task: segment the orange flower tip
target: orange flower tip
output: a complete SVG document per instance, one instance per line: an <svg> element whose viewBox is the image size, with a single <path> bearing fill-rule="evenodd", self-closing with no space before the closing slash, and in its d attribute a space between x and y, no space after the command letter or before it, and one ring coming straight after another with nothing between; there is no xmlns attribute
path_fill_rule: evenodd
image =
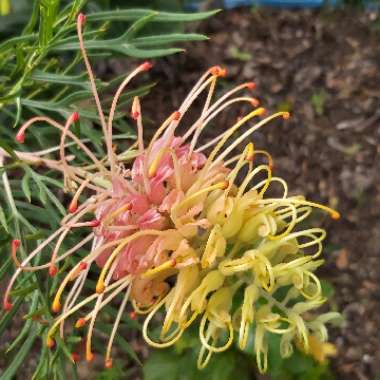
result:
<svg viewBox="0 0 380 380"><path fill-rule="evenodd" d="M59 312L61 309L61 305L59 301L54 301L52 305L51 309L53 313L59 313Z"/></svg>
<svg viewBox="0 0 380 380"><path fill-rule="evenodd" d="M269 163L268 165L270 170L273 171L275 167L273 163Z"/></svg>
<svg viewBox="0 0 380 380"><path fill-rule="evenodd" d="M140 115L141 114L137 111L132 111L131 114L132 119L137 120Z"/></svg>
<svg viewBox="0 0 380 380"><path fill-rule="evenodd" d="M78 204L76 200L73 200L70 204L68 208L68 212L70 213L74 213L76 212L78 208Z"/></svg>
<svg viewBox="0 0 380 380"><path fill-rule="evenodd" d="M130 312L129 315L130 319L135 320L136 320L137 316L137 313L134 311Z"/></svg>
<svg viewBox="0 0 380 380"><path fill-rule="evenodd" d="M90 227L93 227L94 228L99 226L100 224L100 220L96 219L95 219L91 221L90 222Z"/></svg>
<svg viewBox="0 0 380 380"><path fill-rule="evenodd" d="M75 111L75 112L72 113L71 118L72 116L72 121L75 122L79 121L79 113Z"/></svg>
<svg viewBox="0 0 380 380"><path fill-rule="evenodd" d="M49 336L48 335L46 342L46 346L50 349L51 349L55 346L55 342L54 339Z"/></svg>
<svg viewBox="0 0 380 380"><path fill-rule="evenodd" d="M251 98L251 102L250 100L252 106L254 107L258 107L260 105L260 101L259 100L255 98Z"/></svg>
<svg viewBox="0 0 380 380"><path fill-rule="evenodd" d="M284 112L282 115L282 116L284 120L288 120L290 117L290 113L288 112Z"/></svg>
<svg viewBox="0 0 380 380"><path fill-rule="evenodd" d="M105 283L101 282L97 284L96 287L96 293L101 294L104 292L105 288L104 284Z"/></svg>
<svg viewBox="0 0 380 380"><path fill-rule="evenodd" d="M77 21L80 25L84 25L86 21L86 15L82 14L84 13L79 13L78 18L77 16Z"/></svg>
<svg viewBox="0 0 380 380"><path fill-rule="evenodd" d="M82 272L83 270L87 269L88 265L86 262L80 262L79 267L79 268Z"/></svg>
<svg viewBox="0 0 380 380"><path fill-rule="evenodd" d="M334 210L331 214L331 218L334 220L337 220L341 218L339 217L341 217L339 212L335 211Z"/></svg>
<svg viewBox="0 0 380 380"><path fill-rule="evenodd" d="M87 354L86 352L86 361L88 362L92 362L94 359L94 354L92 352L88 352Z"/></svg>
<svg viewBox="0 0 380 380"><path fill-rule="evenodd" d="M80 355L78 353L74 352L71 354L71 358L74 363L78 362L80 359Z"/></svg>
<svg viewBox="0 0 380 380"><path fill-rule="evenodd" d="M219 67L221 66L214 66L210 68L210 73L215 76L220 77L225 77L227 74L227 70L224 68Z"/></svg>
<svg viewBox="0 0 380 380"><path fill-rule="evenodd" d="M180 119L181 115L182 114L178 111L175 111L173 114L173 120L178 121Z"/></svg>
<svg viewBox="0 0 380 380"><path fill-rule="evenodd" d="M15 138L17 142L22 144L23 142L24 144L25 138L25 133L22 131L21 131L17 133Z"/></svg>
<svg viewBox="0 0 380 380"><path fill-rule="evenodd" d="M49 276L53 277L57 274L58 270L57 266L53 264L52 263L49 267Z"/></svg>
<svg viewBox="0 0 380 380"><path fill-rule="evenodd" d="M143 65L142 63L140 67L142 71L146 71L150 70L153 66L153 64L151 62L147 61L143 63Z"/></svg>
<svg viewBox="0 0 380 380"><path fill-rule="evenodd" d="M105 365L104 363L105 368L109 369L112 368L113 364L113 363L112 359L109 358L105 360Z"/></svg>
<svg viewBox="0 0 380 380"><path fill-rule="evenodd" d="M86 319L84 318L80 318L76 321L75 326L75 328L79 328L78 329L83 327L83 325L84 327L86 323Z"/></svg>
<svg viewBox="0 0 380 380"><path fill-rule="evenodd" d="M220 183L220 189L224 190L228 188L229 186L229 181L224 181Z"/></svg>
<svg viewBox="0 0 380 380"><path fill-rule="evenodd" d="M244 85L246 85L246 89L247 88L250 90L254 90L256 87L256 83L254 82L248 82Z"/></svg>
<svg viewBox="0 0 380 380"><path fill-rule="evenodd" d="M178 264L177 263L176 259L172 259L171 262L172 267L174 267Z"/></svg>
<svg viewBox="0 0 380 380"><path fill-rule="evenodd" d="M248 152L246 156L246 160L250 162L253 161L254 155L254 153L252 152Z"/></svg>
<svg viewBox="0 0 380 380"><path fill-rule="evenodd" d="M9 302L9 301L6 297L3 301L3 307L4 311L8 311L7 312L11 310L13 306L13 304Z"/></svg>

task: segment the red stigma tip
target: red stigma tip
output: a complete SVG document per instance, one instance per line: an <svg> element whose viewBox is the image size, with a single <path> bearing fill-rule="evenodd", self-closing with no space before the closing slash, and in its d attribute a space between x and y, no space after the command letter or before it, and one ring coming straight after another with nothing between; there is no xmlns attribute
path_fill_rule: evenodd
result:
<svg viewBox="0 0 380 380"><path fill-rule="evenodd" d="M176 259L172 259L171 265L173 266L171 267L175 267L177 263Z"/></svg>
<svg viewBox="0 0 380 380"><path fill-rule="evenodd" d="M75 122L77 122L79 119L79 113L75 111L75 113L74 111L72 115L71 118L72 116L72 121Z"/></svg>
<svg viewBox="0 0 380 380"><path fill-rule="evenodd" d="M137 111L132 111L131 114L132 119L137 120L140 115L141 114Z"/></svg>
<svg viewBox="0 0 380 380"><path fill-rule="evenodd" d="M173 120L178 121L180 119L181 115L182 114L178 111L175 111L173 114Z"/></svg>
<svg viewBox="0 0 380 380"><path fill-rule="evenodd" d="M76 321L75 326L76 328L80 328L84 326L86 323L86 319L84 318L80 318Z"/></svg>
<svg viewBox="0 0 380 380"><path fill-rule="evenodd" d="M146 71L150 70L153 66L153 64L151 62L147 61L140 65L141 70Z"/></svg>
<svg viewBox="0 0 380 380"><path fill-rule="evenodd" d="M3 303L3 308L5 311L9 311L11 310L13 306L12 303L11 304L7 298L4 298Z"/></svg>
<svg viewBox="0 0 380 380"><path fill-rule="evenodd" d="M112 359L106 359L105 362L105 368L110 369L108 368L112 368L113 364L113 363Z"/></svg>
<svg viewBox="0 0 380 380"><path fill-rule="evenodd" d="M49 267L49 276L53 277L57 274L58 270L57 266L53 264L52 263Z"/></svg>
<svg viewBox="0 0 380 380"><path fill-rule="evenodd" d="M69 213L74 213L76 212L78 208L78 204L76 200L73 200L70 204L68 208Z"/></svg>
<svg viewBox="0 0 380 380"><path fill-rule="evenodd" d="M23 142L24 144L25 138L25 133L23 132L19 132L17 133L15 138L17 142L22 144Z"/></svg>
<svg viewBox="0 0 380 380"><path fill-rule="evenodd" d="M79 268L82 272L83 270L87 269L88 265L86 262L80 262L79 267Z"/></svg>
<svg viewBox="0 0 380 380"><path fill-rule="evenodd" d="M19 239L13 239L12 242L12 247L13 249L17 249L20 245L20 243L21 243Z"/></svg>
<svg viewBox="0 0 380 380"><path fill-rule="evenodd" d="M256 87L256 83L254 82L247 82L246 85L247 88L251 90L254 90Z"/></svg>
<svg viewBox="0 0 380 380"><path fill-rule="evenodd" d="M136 320L137 316L136 312L134 311L130 312L129 315L130 319L135 320Z"/></svg>
<svg viewBox="0 0 380 380"><path fill-rule="evenodd" d="M100 221L97 219L95 219L90 222L90 226L96 228L94 227L98 227L100 225Z"/></svg>
<svg viewBox="0 0 380 380"><path fill-rule="evenodd" d="M75 363L78 362L80 359L80 355L77 353L75 352L71 354L71 357L74 363L75 361Z"/></svg>
<svg viewBox="0 0 380 380"><path fill-rule="evenodd" d="M80 25L84 25L86 21L86 15L82 14L84 13L79 13L78 18L77 16L77 21Z"/></svg>

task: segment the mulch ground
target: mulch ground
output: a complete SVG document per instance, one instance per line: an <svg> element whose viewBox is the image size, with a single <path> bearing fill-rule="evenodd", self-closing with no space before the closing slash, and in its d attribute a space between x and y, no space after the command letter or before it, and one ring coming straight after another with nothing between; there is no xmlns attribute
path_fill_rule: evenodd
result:
<svg viewBox="0 0 380 380"><path fill-rule="evenodd" d="M155 118L159 120L176 108L201 73L211 65L219 64L227 67L229 74L225 85L254 80L257 84L256 94L268 110L287 109L293 114L290 122L274 124L254 135L255 146L271 151L275 161L275 174L287 180L293 193L303 193L310 199L334 206L341 212L342 218L337 222L326 219L319 221L329 232L325 254L327 264L322 275L333 283L335 290L333 305L345 315L345 326L331 331L331 338L339 350L339 356L331 362L339 380L373 380L380 372L380 259L378 246L380 239L380 168L378 157L380 146L380 28L376 26L375 16L354 11L281 11L241 9L222 13L205 23L202 31L212 38L208 42L188 45L188 53L158 61L153 72L153 77L160 78L158 87L144 101L144 107L156 113ZM228 126L242 110L226 114L205 135L205 141Z"/></svg>

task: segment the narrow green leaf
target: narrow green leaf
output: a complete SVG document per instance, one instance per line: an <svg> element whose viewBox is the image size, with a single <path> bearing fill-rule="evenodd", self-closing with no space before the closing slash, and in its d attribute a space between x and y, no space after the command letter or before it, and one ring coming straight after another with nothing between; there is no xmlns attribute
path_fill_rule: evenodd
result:
<svg viewBox="0 0 380 380"><path fill-rule="evenodd" d="M155 11L147 9L121 9L118 10L99 12L87 15L87 21L109 21L113 20L126 21L132 21L148 15ZM161 12L160 11L152 21L155 22L186 22L199 21L210 17L214 15L220 11L218 10L207 11L209 12L187 13Z"/></svg>
<svg viewBox="0 0 380 380"><path fill-rule="evenodd" d="M182 33L173 33L171 34L167 34L155 36L140 37L135 39L133 42L134 46L139 47L147 47L175 43L179 42L196 41L201 41L208 40L208 37L200 34Z"/></svg>
<svg viewBox="0 0 380 380"><path fill-rule="evenodd" d="M131 39L133 37L147 24L151 21L157 16L159 12L153 12L151 13L146 16L139 19L132 24L123 36L127 39Z"/></svg>
<svg viewBox="0 0 380 380"><path fill-rule="evenodd" d="M147 50L136 48L132 46L126 47L128 46L119 45L115 50L119 51L121 53L131 57L143 59L152 58L156 58L174 54L182 52L186 51L184 49L176 48L154 49Z"/></svg>
<svg viewBox="0 0 380 380"><path fill-rule="evenodd" d="M29 202L30 204L31 202L31 193L29 181L30 177L30 175L27 171L23 178L21 183L21 187L25 196Z"/></svg>
<svg viewBox="0 0 380 380"><path fill-rule="evenodd" d="M5 231L9 233L9 229L6 218L3 208L0 205L0 223L3 227ZM1 279L1 275L0 277Z"/></svg>
<svg viewBox="0 0 380 380"><path fill-rule="evenodd" d="M80 75L67 75L63 74L51 73L39 70L35 70L31 76L31 79L38 81L49 83L69 85L81 87L86 90L90 90L90 85L87 80L87 74L83 73Z"/></svg>
<svg viewBox="0 0 380 380"><path fill-rule="evenodd" d="M22 329L21 332L18 333L17 337L13 340L12 344L8 347L6 353L10 352L11 351L16 347L17 347L20 342L25 338L25 336L29 334L30 329L31 329L34 322L30 319L28 320L27 320ZM33 296L33 297L29 313L34 313L38 305L38 296L39 296L38 292L35 292Z"/></svg>

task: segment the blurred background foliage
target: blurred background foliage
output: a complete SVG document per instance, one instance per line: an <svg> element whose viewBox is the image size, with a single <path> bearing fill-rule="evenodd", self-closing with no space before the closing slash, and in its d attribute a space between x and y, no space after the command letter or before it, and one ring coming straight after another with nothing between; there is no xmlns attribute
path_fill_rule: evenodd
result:
<svg viewBox="0 0 380 380"><path fill-rule="evenodd" d="M0 172L0 286L4 285L13 269L9 249L11 239L17 238L22 241L20 254L24 257L36 244L59 226L60 219L65 214L66 196L62 190L62 180L59 175L45 169L37 169L18 159L14 140L15 128L32 116L46 115L63 120L74 111L80 112L81 122L74 132L84 141L90 143L95 154L100 158L104 155L100 131L93 126L97 116L92 104L88 80L79 53L75 25L76 16L81 10L88 15L85 31L85 38L92 62L102 62L121 57L136 59L157 58L182 51L181 44L186 41L203 41L206 37L196 33L187 33L185 23L202 21L216 12L188 13L184 11L185 2L176 0L126 1L100 0L96 1L76 0L69 1L57 0L0 0L0 145L0 156L5 160ZM79 379L76 365L72 364L71 353L76 350L81 340L79 332L64 341L58 340L56 350L50 351L40 343L46 329L42 314L49 324L53 320L49 305L58 280L49 278L43 273L30 273L18 281L12 294L14 306L10 313L0 312L0 380L8 380L16 378L51 379ZM132 330L139 330L139 324L126 317L121 326L117 342L119 357L114 368L97 372L96 379L134 379L142 371L146 380L173 379L213 379L224 380L236 378L255 379L255 360L252 352L243 352L236 348L216 356L204 373L195 368L198 340L191 331L172 349L151 352L143 366L125 337ZM319 364L309 356L299 352L286 361L280 358L276 337L272 336L270 351L270 377L274 380L329 380L333 378L327 364ZM123 95L115 123L115 140L133 139L134 135L126 117L131 99L135 94L145 95L155 83L147 83ZM57 141L57 132L46 126L39 126L29 131L27 146L16 149L39 150L54 145L53 141ZM98 87L103 104L107 107L110 103L112 91L124 77L117 77L107 81L98 79ZM117 310L109 306L97 327L99 334L107 334ZM311 101L319 109L323 109L323 93ZM77 231L64 243L68 245L80 238ZM77 157L83 159L79 150L73 145L68 150ZM77 259L71 258L66 265L75 265L71 260L79 260L83 252L78 252ZM100 340L94 343L100 349L102 344ZM122 358L128 356L129 367ZM128 150L128 144L124 143L123 148Z"/></svg>

